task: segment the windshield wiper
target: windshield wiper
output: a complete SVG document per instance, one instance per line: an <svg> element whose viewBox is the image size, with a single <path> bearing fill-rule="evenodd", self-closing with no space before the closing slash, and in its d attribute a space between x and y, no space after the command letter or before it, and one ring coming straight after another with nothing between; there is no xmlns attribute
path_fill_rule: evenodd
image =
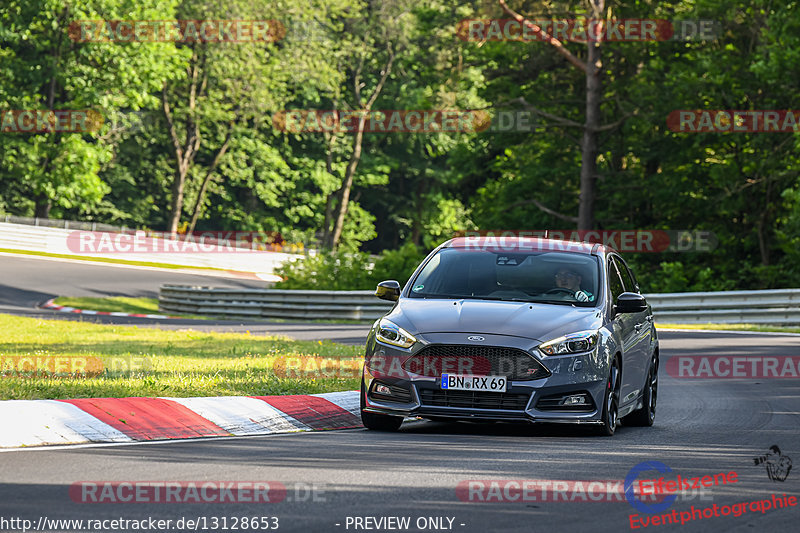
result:
<svg viewBox="0 0 800 533"><path fill-rule="evenodd" d="M561 300L531 300L532 303L538 303L558 305L567 305L575 307L578 307L577 302L573 302Z"/></svg>
<svg viewBox="0 0 800 533"><path fill-rule="evenodd" d="M476 299L496 301L518 302L529 303L534 303L538 301L532 300L528 298L491 297L490 296L480 297L470 297L470 299Z"/></svg>
<svg viewBox="0 0 800 533"><path fill-rule="evenodd" d="M569 304L571 303L562 301L558 302L555 301L551 302L550 301L534 300L527 298L509 298L486 296L460 295L430 295L426 294L420 295L418 293L417 297L443 299L452 299L456 300L461 299L467 300L500 301L532 303L564 303Z"/></svg>

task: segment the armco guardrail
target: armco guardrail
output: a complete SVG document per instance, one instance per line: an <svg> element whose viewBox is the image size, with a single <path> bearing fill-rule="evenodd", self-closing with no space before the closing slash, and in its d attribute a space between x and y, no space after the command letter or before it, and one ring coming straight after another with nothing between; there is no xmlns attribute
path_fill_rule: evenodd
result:
<svg viewBox="0 0 800 533"><path fill-rule="evenodd" d="M165 312L199 314L235 318L265 319L284 318L298 319L355 320L374 320L389 311L393 304L376 298L372 291L329 291L307 290L237 289L165 285L160 288L159 301L159 309Z"/></svg>
<svg viewBox="0 0 800 533"><path fill-rule="evenodd" d="M800 325L800 289L773 289L775 290L671 293L645 295L653 308L656 320L663 323L689 324L702 323L743 323L777 325Z"/></svg>
<svg viewBox="0 0 800 533"><path fill-rule="evenodd" d="M236 318L265 319L281 318L302 319L325 319L374 320L387 312L393 304L376 298L371 291L339 291L254 289L250 290L164 285L160 290L159 305L160 311ZM783 289L779 290L645 294L653 308L656 321L663 323L742 323L783 325L800 324L800 289Z"/></svg>

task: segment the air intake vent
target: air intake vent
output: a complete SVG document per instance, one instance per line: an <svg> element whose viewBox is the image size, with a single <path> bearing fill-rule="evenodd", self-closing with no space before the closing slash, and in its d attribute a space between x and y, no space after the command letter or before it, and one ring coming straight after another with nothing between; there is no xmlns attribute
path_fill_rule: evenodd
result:
<svg viewBox="0 0 800 533"><path fill-rule="evenodd" d="M526 408L530 395L515 393L499 393L464 391L457 391L430 389L419 389L421 403L426 406L501 410L517 410L521 411Z"/></svg>

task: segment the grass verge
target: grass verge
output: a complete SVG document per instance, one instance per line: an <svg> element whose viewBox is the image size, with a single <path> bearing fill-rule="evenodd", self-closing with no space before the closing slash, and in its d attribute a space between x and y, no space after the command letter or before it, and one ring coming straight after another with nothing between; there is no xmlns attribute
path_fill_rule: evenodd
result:
<svg viewBox="0 0 800 533"><path fill-rule="evenodd" d="M360 382L358 362L363 353L363 347L342 345L329 341L296 341L281 337L265 337L242 333L220 333L185 330L176 331L56 320L45 320L0 314L0 328L4 333L0 346L0 399L54 399L92 397L164 396L175 397L241 395L274 395L318 393L358 389ZM280 369L292 366L285 361L311 362L299 364L305 373L300 377L281 377L288 374ZM328 361L328 369L347 367L345 371L317 371L322 360ZM69 372L75 368L85 368L86 372Z"/></svg>
<svg viewBox="0 0 800 533"><path fill-rule="evenodd" d="M158 300L153 298L111 297L106 298L84 297L59 297L54 300L55 305L73 307L79 309L109 312L119 312L139 314L160 314L158 307Z"/></svg>
<svg viewBox="0 0 800 533"><path fill-rule="evenodd" d="M656 323L656 329L674 329L697 330L715 330L767 332L800 333L800 327L789 327L749 324L668 324Z"/></svg>
<svg viewBox="0 0 800 533"><path fill-rule="evenodd" d="M202 319L227 318L222 316L184 314L159 311L157 299L147 298L113 297L102 298L90 297L58 297L53 302L58 305L87 310L144 314L166 314L172 316L178 316L183 318ZM282 319L270 318L269 322L284 323L306 323L351 324L367 324L373 320L347 320L343 319L337 320L307 319Z"/></svg>
<svg viewBox="0 0 800 533"><path fill-rule="evenodd" d="M170 312L166 313L159 310L158 299L148 298L116 297L96 298L98 297L59 297L54 300L54 304L69 307L73 307L77 309L106 312L120 312L134 314L157 314L185 318L204 320L214 318L209 316Z"/></svg>
<svg viewBox="0 0 800 533"><path fill-rule="evenodd" d="M170 269L188 269L203 270L228 271L224 269L208 267L181 265L167 263L151 262L135 261L113 258L92 257L80 255L63 254L35 251L19 250L0 248L0 253L6 253L47 257L69 259L83 261L108 263Z"/></svg>

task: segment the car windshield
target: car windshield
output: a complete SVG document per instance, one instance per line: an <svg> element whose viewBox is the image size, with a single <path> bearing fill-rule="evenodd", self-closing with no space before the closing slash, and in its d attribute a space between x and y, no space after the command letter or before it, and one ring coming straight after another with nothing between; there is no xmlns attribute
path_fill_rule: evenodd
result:
<svg viewBox="0 0 800 533"><path fill-rule="evenodd" d="M428 262L413 282L408 296L414 298L440 298L520 301L567 305L594 306L597 301L599 264L595 256L584 254L550 251L533 251L521 253L507 253L502 251L468 250L461 248L443 248Z"/></svg>

